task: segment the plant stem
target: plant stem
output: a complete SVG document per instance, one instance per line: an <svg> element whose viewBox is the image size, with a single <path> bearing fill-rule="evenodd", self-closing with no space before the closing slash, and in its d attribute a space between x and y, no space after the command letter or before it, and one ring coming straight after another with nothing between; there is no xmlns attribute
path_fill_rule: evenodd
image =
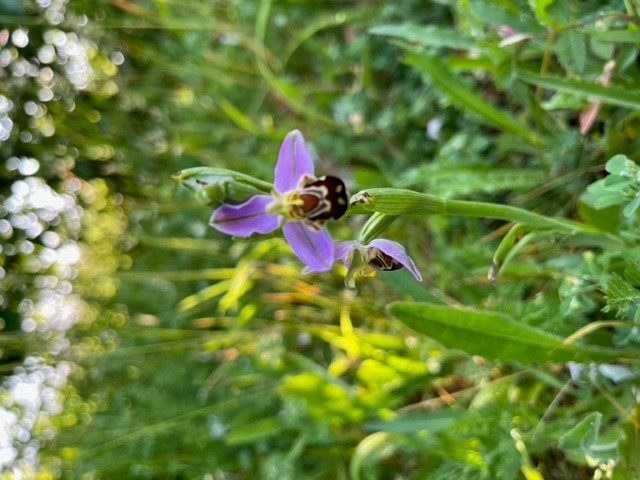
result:
<svg viewBox="0 0 640 480"><path fill-rule="evenodd" d="M456 215L472 217L492 218L521 223L536 228L561 230L571 233L604 233L588 225L564 219L549 217L516 207L505 205L482 202L451 200L445 200L443 214L448 215Z"/></svg>
<svg viewBox="0 0 640 480"><path fill-rule="evenodd" d="M623 247L625 243L621 238L598 229L590 225L566 219L550 217L535 213L521 208L505 205L483 202L451 200L410 190L387 188L374 188L359 192L351 198L351 204L350 213L355 214L362 213L377 212L388 215L432 215L437 214L498 219L522 224L539 230L552 230L571 235L581 234L610 245L614 244L618 247Z"/></svg>
<svg viewBox="0 0 640 480"><path fill-rule="evenodd" d="M393 215L387 215L376 212L368 219L361 229L358 236L358 240L361 244L366 245L372 240L376 238L389 226L394 222L397 216Z"/></svg>

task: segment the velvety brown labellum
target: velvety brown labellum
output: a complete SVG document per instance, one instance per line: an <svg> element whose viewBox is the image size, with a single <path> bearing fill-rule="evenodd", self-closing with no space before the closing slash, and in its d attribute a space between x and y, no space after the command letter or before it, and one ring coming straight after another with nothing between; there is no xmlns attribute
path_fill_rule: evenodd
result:
<svg viewBox="0 0 640 480"><path fill-rule="evenodd" d="M340 178L333 176L324 176L305 184L303 192L300 196L305 201L305 208L306 218L313 220L322 220L337 219L341 217L346 213L348 206L348 196L344 182Z"/></svg>
<svg viewBox="0 0 640 480"><path fill-rule="evenodd" d="M369 261L369 265L379 270L387 271L398 270L404 266L399 262L390 256L379 250L378 249L375 256Z"/></svg>

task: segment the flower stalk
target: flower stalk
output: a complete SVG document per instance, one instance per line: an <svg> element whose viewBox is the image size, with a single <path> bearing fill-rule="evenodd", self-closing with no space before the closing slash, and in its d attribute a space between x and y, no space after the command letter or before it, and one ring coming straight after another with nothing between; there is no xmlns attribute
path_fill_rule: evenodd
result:
<svg viewBox="0 0 640 480"><path fill-rule="evenodd" d="M380 236L384 230L390 226L398 217L397 215L388 215L378 212L374 212L367 220L359 232L357 239L360 244L367 244L372 240Z"/></svg>

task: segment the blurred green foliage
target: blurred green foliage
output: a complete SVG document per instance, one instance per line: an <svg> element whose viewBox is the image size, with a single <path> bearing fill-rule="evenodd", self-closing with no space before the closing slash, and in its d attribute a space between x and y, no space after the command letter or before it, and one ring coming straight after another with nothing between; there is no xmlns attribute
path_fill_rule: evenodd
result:
<svg viewBox="0 0 640 480"><path fill-rule="evenodd" d="M70 281L86 303L81 320L69 334L72 346L62 355L77 365L65 390L65 409L53 419L58 433L45 441L41 456L40 478L361 479L536 479L640 478L638 362L640 309L638 160L640 121L638 4L633 1L525 1L395 2L74 0L58 25L36 3L0 2L2 28L29 30L29 46L4 48L17 58L36 59L52 30L79 36L93 74L86 86L73 83L64 63L51 62L53 98L41 100L41 80L3 73L0 94L12 101L13 135L0 146L3 158L35 157L40 163L38 178L61 194L71 190L82 211L80 226L53 222L42 226L82 245L83 258ZM418 285L404 270L360 280L357 298L343 288L344 269L337 266L331 274L301 276L301 265L279 237L233 242L207 227L211 207L170 177L181 169L202 166L236 170L270 182L281 139L293 128L301 129L314 152L319 170L345 178L352 192L371 187L407 188L444 197L490 202L585 222L618 238L620 246L600 245L555 230L515 230L500 244L512 225L500 220L457 216L399 216L383 235L406 245L427 280ZM8 375L24 356L39 354L53 362L46 337L21 333L21 306L39 288L33 279L56 272L29 269L29 252L19 247L29 234L16 230L3 237L2 373ZM336 239L354 239L364 219L356 214L330 227ZM3 203L25 174L4 164L0 173ZM502 264L494 283L486 278L498 248ZM43 115L29 115L28 100L43 107ZM564 362L569 359L609 363L571 364L573 378ZM607 62L615 62L609 82L604 79Z"/></svg>

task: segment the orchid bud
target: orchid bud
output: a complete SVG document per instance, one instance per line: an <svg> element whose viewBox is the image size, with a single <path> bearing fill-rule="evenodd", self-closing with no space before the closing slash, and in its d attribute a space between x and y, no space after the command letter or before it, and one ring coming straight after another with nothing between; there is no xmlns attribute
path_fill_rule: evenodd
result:
<svg viewBox="0 0 640 480"><path fill-rule="evenodd" d="M447 201L443 198L438 197L431 195L403 189L387 188L373 188L356 193L351 197L350 204L352 213L360 213L377 212L389 215L413 215L436 214L446 213L446 207Z"/></svg>
<svg viewBox="0 0 640 480"><path fill-rule="evenodd" d="M215 206L228 202L235 203L245 202L255 195L269 193L272 188L271 184L242 173L220 168L208 167L196 167L179 171L172 176L173 179L195 193L197 197L205 203Z"/></svg>

